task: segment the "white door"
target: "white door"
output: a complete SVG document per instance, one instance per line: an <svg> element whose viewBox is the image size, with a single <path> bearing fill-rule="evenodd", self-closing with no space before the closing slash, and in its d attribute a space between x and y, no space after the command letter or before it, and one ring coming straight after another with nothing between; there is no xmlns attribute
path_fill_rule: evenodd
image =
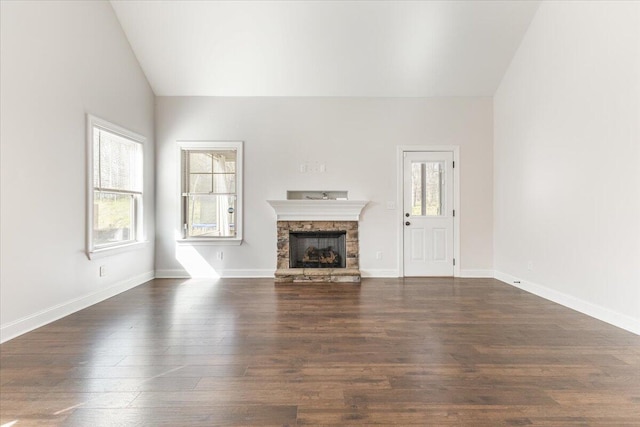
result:
<svg viewBox="0 0 640 427"><path fill-rule="evenodd" d="M454 268L453 228L454 224L453 187L453 152L405 152L403 164L403 216L404 242L403 255L405 276L453 276Z"/></svg>

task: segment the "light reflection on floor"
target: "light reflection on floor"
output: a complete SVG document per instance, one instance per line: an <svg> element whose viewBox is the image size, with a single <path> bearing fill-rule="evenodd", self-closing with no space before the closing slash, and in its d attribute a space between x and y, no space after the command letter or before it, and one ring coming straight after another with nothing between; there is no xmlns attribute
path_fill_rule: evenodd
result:
<svg viewBox="0 0 640 427"><path fill-rule="evenodd" d="M220 278L220 274L215 270L193 246L181 245L177 245L175 255L177 260L192 278L211 278L215 279Z"/></svg>

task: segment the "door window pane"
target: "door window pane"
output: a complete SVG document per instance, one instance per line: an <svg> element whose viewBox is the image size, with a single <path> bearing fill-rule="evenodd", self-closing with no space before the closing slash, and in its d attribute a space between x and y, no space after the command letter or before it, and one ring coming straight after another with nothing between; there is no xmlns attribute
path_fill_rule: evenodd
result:
<svg viewBox="0 0 640 427"><path fill-rule="evenodd" d="M411 214L414 216L442 216L444 203L443 183L444 177L444 162L440 161L431 162L413 162L411 166L412 179L411 187L412 195Z"/></svg>

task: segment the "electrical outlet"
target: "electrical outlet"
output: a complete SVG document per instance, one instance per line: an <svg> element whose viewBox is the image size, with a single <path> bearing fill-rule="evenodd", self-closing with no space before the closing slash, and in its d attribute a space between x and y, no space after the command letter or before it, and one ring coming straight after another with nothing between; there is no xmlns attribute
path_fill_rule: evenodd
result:
<svg viewBox="0 0 640 427"><path fill-rule="evenodd" d="M376 254L376 258L377 260L381 260L382 259L383 253L381 251L377 251Z"/></svg>
<svg viewBox="0 0 640 427"><path fill-rule="evenodd" d="M218 251L217 253L216 251L216 260L220 261L223 260L223 253L222 251Z"/></svg>
<svg viewBox="0 0 640 427"><path fill-rule="evenodd" d="M533 263L532 261L528 261L527 265L527 269L530 271L534 270L533 269Z"/></svg>
<svg viewBox="0 0 640 427"><path fill-rule="evenodd" d="M103 265L99 267L99 276L102 277L106 276L106 267L107 266Z"/></svg>
<svg viewBox="0 0 640 427"><path fill-rule="evenodd" d="M387 201L386 206L387 209L390 210L394 210L396 209L396 205L394 201Z"/></svg>

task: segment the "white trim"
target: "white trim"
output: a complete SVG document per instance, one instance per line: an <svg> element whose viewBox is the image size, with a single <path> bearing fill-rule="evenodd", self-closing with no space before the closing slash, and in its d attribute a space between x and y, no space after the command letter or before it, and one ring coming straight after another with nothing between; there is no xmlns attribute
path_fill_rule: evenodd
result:
<svg viewBox="0 0 640 427"><path fill-rule="evenodd" d="M243 146L243 141L236 141L196 140L192 141L188 140L176 140L177 150L178 202L177 204L178 216L177 214L178 222L176 231L178 236L184 236L183 223L184 225L183 210L183 173L182 150L213 150L226 148L237 149L236 166L236 237L232 239L211 237L187 238L177 239L180 244L184 244L188 242L194 245L240 245L243 240L243 216L244 212L243 203L243 196L244 192L243 181L243 167L244 163Z"/></svg>
<svg viewBox="0 0 640 427"><path fill-rule="evenodd" d="M145 229L146 225L144 221L144 189L145 183L144 174L145 166L144 157L145 147L147 139L143 136L117 125L87 113L86 116L86 176L86 225L85 248L88 259L94 259L99 252L98 258L101 257L122 252L120 249L132 246L138 243L143 243L146 235ZM93 132L94 126L109 132L117 134L141 145L142 149L141 162L142 190L137 198L137 202L135 208L135 241L131 241L125 242L111 246L95 249L93 245L93 217L94 187L93 183L94 179L93 160Z"/></svg>
<svg viewBox="0 0 640 427"><path fill-rule="evenodd" d="M360 215L362 210L369 201L339 200L267 200L274 210L278 221L359 221Z"/></svg>
<svg viewBox="0 0 640 427"><path fill-rule="evenodd" d="M606 308L563 293L542 285L520 279L516 277L496 270L494 278L498 280L543 298L597 319L636 334L640 336L640 319L619 313Z"/></svg>
<svg viewBox="0 0 640 427"><path fill-rule="evenodd" d="M273 269L228 269L216 271L221 278L274 278L275 268ZM170 278L189 279L193 277L184 269L161 269L155 271L155 278Z"/></svg>
<svg viewBox="0 0 640 427"><path fill-rule="evenodd" d="M89 259L97 259L128 252L147 248L149 245L149 241L142 241L140 242L135 242L124 245L120 245L110 248L98 249L88 253Z"/></svg>
<svg viewBox="0 0 640 427"><path fill-rule="evenodd" d="M460 244L460 218L461 214L460 191L460 147L456 145L401 145L397 147L397 193L396 204L399 208L397 211L399 216L397 223L398 238L397 257L399 277L404 277L404 261L403 257L404 247L404 229L403 225L404 221L403 187L404 155L405 152L452 152L455 165L453 169L454 179L454 207L456 214L453 219L454 257L456 261L453 271L454 277L460 277L461 273L460 267L461 263Z"/></svg>
<svg viewBox="0 0 640 427"><path fill-rule="evenodd" d="M218 272L221 278L274 278L275 269L226 269ZM395 269L360 269L362 277L373 278L399 278L398 271ZM192 278L186 270L182 269L161 269L155 271L155 277L159 279L162 278L174 278L187 279Z"/></svg>
<svg viewBox="0 0 640 427"><path fill-rule="evenodd" d="M398 278L399 276L397 269L360 269L362 278Z"/></svg>
<svg viewBox="0 0 640 427"><path fill-rule="evenodd" d="M167 279L171 278L182 279L186 279L190 278L189 274L183 269L157 269L155 272L155 279Z"/></svg>
<svg viewBox="0 0 640 427"><path fill-rule="evenodd" d="M494 270L474 269L461 269L458 277L463 278L494 278Z"/></svg>
<svg viewBox="0 0 640 427"><path fill-rule="evenodd" d="M274 278L275 269L227 269L221 271L221 277L226 278Z"/></svg>
<svg viewBox="0 0 640 427"><path fill-rule="evenodd" d="M146 141L146 137L136 133L103 119L97 117L91 114L87 114L87 123L91 126L88 126L88 131L89 141L93 142L92 127L94 126L99 127L109 132L118 134L128 139L144 144ZM93 176L91 176L92 180L93 182Z"/></svg>
<svg viewBox="0 0 640 427"><path fill-rule="evenodd" d="M0 326L0 343L2 343L69 315L131 289L147 282L154 278L154 272L150 271L119 282L109 287L81 297L76 298L6 324Z"/></svg>
<svg viewBox="0 0 640 427"><path fill-rule="evenodd" d="M214 239L208 238L191 238L189 239L177 239L176 244L180 246L238 246L242 244L242 240L234 238L218 238Z"/></svg>

